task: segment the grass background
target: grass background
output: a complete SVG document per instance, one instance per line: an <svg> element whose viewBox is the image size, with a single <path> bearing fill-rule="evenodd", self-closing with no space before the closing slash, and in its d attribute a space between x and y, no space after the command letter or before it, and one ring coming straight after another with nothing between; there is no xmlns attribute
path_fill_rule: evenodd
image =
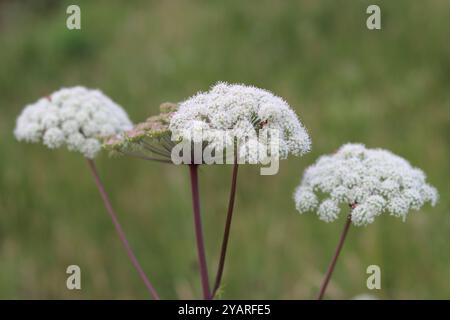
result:
<svg viewBox="0 0 450 320"><path fill-rule="evenodd" d="M64 150L50 152L40 145L27 145L16 142L12 134L16 117L24 106L61 87L80 84L101 89L127 109L133 121L138 121L155 112L161 102L182 100L220 80L250 84L268 89L283 97L294 107L311 134L314 151L301 158L291 158L282 162L279 175L261 177L257 168L249 166L241 167L235 214L224 280L223 298L278 299L309 299L315 296L342 227L344 217L334 224L323 223L312 214L301 216L295 212L292 195L304 169L321 154L331 152L347 141L361 142L370 147L383 147L405 157L428 174L429 181L439 189L442 198L436 208L426 207L419 213L411 213L406 222L384 215L366 228L352 228L326 297L347 299L363 293L370 293L381 299L450 299L450 199L449 169L450 147L450 2L443 0L417 1L236 1L30 1L0 1L0 298L61 299L98 298L148 298L147 293L121 247L82 157ZM131 159L111 159L103 153L98 159L100 171L128 236L141 262L163 298L197 298L201 296L197 264L187 169ZM231 166L201 168L201 191L207 254L211 278L216 268L226 211ZM82 31L70 31L65 28L67 4L79 3L82 13ZM368 4L380 4L382 12L382 31L369 31L365 25ZM382 272L382 290L368 292L366 286L366 267L372 264L380 265ZM82 268L82 291L66 290L66 266L76 264Z"/></svg>

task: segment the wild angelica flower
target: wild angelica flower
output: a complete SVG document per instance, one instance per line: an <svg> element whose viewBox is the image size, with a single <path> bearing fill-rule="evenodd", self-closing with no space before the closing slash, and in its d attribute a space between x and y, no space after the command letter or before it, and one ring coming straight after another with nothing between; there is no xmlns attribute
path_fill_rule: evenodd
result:
<svg viewBox="0 0 450 320"><path fill-rule="evenodd" d="M98 90L92 90L79 86L71 88L64 88L25 107L18 119L14 133L18 140L35 143L41 142L49 148L53 149L65 146L70 150L82 153L85 157L90 159L94 158L101 148L100 138L116 134L133 127L125 111L118 105Z"/></svg>
<svg viewBox="0 0 450 320"><path fill-rule="evenodd" d="M303 178L294 195L297 210L302 213L308 211L316 210L320 219L328 222L336 220L341 210L340 205L344 203L352 207L351 218L353 224L360 226L372 223L375 217L384 212L389 212L392 216L400 217L405 220L409 210L419 210L426 202L430 202L434 207L438 198L438 191L426 182L425 174L419 169L412 167L408 161L386 150L380 149L367 149L363 144L345 144L334 154L320 157L315 164L305 170Z"/></svg>
<svg viewBox="0 0 450 320"><path fill-rule="evenodd" d="M79 86L71 88L64 88L44 98L39 99L36 103L26 106L18 118L14 134L19 141L23 141L36 143L42 141L48 148L53 149L65 146L72 151L78 151L86 157L87 163L108 213L111 218L118 235L133 265L136 269L153 298L159 299L158 295L145 274L129 244L101 180L93 159L101 149L101 141L106 137L117 134L133 126L124 110L99 90L92 90Z"/></svg>
<svg viewBox="0 0 450 320"><path fill-rule="evenodd" d="M212 295L216 294L219 289L223 272L232 217L236 188L238 164L247 162L252 164L265 163L268 159L271 165L266 171L261 170L261 174L273 174L278 171L278 159L285 159L289 154L302 155L310 150L311 141L306 130L295 113L284 100L268 91L254 87L234 84L218 83L206 92L200 92L179 104L178 109L171 117L169 128L174 142L183 142L183 145L194 146L194 161L189 160L191 171L196 169L199 163L222 163L224 157L227 163L233 163L233 172L227 216L219 263ZM208 297L207 272L203 272L203 280L205 296ZM201 159L195 158L198 154L195 149L199 144L204 152ZM196 171L191 176L196 181ZM212 153L215 161L210 162ZM234 154L230 160L230 153ZM192 159L192 154L187 155Z"/></svg>
<svg viewBox="0 0 450 320"><path fill-rule="evenodd" d="M268 91L250 86L222 83L218 83L207 92L200 92L180 104L178 109L171 118L169 128L173 133L175 140L185 140L195 142L195 132L203 131L203 138L218 151L233 144L237 139L240 144L237 152L241 155L248 154L248 150L256 151L261 147L263 151L270 151L270 146L267 140L257 138L257 134L261 137L269 137L272 129L278 131L279 155L281 159L287 158L288 154L302 155L310 150L311 142L306 130L295 113L283 99L274 95ZM214 133L208 136L208 132Z"/></svg>

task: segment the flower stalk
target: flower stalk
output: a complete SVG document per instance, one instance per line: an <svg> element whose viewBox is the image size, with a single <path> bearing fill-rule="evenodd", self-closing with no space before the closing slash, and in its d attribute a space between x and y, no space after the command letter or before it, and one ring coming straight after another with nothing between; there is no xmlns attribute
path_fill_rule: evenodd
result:
<svg viewBox="0 0 450 320"><path fill-rule="evenodd" d="M220 286L224 268L227 249L232 220L236 191L237 180L238 170L238 162L236 157L233 165L233 169L231 187L228 208L226 221L221 250L220 258L213 291L213 297L215 297Z"/></svg>
<svg viewBox="0 0 450 320"><path fill-rule="evenodd" d="M93 160L87 158L87 162L93 177L96 185L99 191L107 211L111 218L118 235L125 249L128 256L138 273L145 285L150 294L154 300L160 300L159 296L140 265L131 247L119 222L116 214L113 208L110 200L100 179L97 169Z"/></svg>
<svg viewBox="0 0 450 320"><path fill-rule="evenodd" d="M189 166L191 183L192 197L194 220L197 248L198 258L203 294L204 299L207 300L211 299L211 295L210 290L208 273L206 259L202 227L200 208L200 202L198 182L198 164L190 164Z"/></svg>
<svg viewBox="0 0 450 320"><path fill-rule="evenodd" d="M322 300L327 288L329 282L336 265L336 263L341 251L347 235L349 228L351 224L351 214L349 214L346 219L346 223L345 223L343 231L342 231L338 245L336 249L333 257L321 286L320 291L318 295L317 300Z"/></svg>

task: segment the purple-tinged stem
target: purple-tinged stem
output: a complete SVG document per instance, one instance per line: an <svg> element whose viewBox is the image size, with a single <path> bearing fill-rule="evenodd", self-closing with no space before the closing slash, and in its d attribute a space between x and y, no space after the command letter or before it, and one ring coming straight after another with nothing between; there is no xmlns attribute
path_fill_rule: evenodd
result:
<svg viewBox="0 0 450 320"><path fill-rule="evenodd" d="M148 290L151 296L156 300L160 300L160 298L143 270L131 248L123 230L119 222L116 214L111 204L111 202L99 177L99 175L93 160L87 159L88 165L93 176L97 187L99 191L107 211L111 218L116 230L119 237L133 265L136 269L138 273Z"/></svg>
<svg viewBox="0 0 450 320"><path fill-rule="evenodd" d="M199 190L198 183L198 164L190 164L189 166L191 183L192 197L195 230L197 246L198 258L202 286L203 294L204 299L207 300L211 299L207 266L206 259L203 236L202 227L200 208Z"/></svg>
<svg viewBox="0 0 450 320"><path fill-rule="evenodd" d="M222 244L220 258L213 291L213 297L215 296L220 286L224 268L227 249L232 220L235 199L236 191L237 180L238 170L238 163L236 159L233 165L233 169L231 187L227 215L225 227Z"/></svg>
<svg viewBox="0 0 450 320"><path fill-rule="evenodd" d="M338 258L346 238L349 228L351 224L351 214L349 214L346 219L346 222L343 231L342 231L338 245L336 249L333 257L326 274L321 286L319 294L317 298L317 300L322 300L335 267Z"/></svg>

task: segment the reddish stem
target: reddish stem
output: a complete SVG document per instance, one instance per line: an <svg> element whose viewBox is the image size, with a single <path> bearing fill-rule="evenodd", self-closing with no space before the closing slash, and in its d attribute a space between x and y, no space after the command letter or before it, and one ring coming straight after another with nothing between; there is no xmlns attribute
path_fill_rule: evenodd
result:
<svg viewBox="0 0 450 320"><path fill-rule="evenodd" d="M236 158L233 167L231 187L227 215L221 250L220 258L216 277L213 292L213 297L215 296L220 286L224 268L227 249L232 220L235 198L237 181L238 169L238 163Z"/></svg>
<svg viewBox="0 0 450 320"><path fill-rule="evenodd" d="M189 164L191 184L192 198L195 230L197 246L198 258L203 293L204 299L208 300L211 299L207 266L206 259L203 236L201 217L200 209L200 205L198 181L198 164Z"/></svg>
<svg viewBox="0 0 450 320"><path fill-rule="evenodd" d="M343 231L342 231L338 245L336 249L333 257L326 274L321 286L321 287L317 300L322 300L335 267L338 258L346 238L349 228L351 224L351 215L350 213L346 219L346 222Z"/></svg>
<svg viewBox="0 0 450 320"><path fill-rule="evenodd" d="M99 177L95 164L91 159L87 159L88 165L93 176L97 187L99 191L107 211L111 218L121 242L125 248L128 256L148 290L150 294L155 300L159 300L160 298L139 263L136 257L131 248L123 230L119 222L118 221L117 216L111 204L111 202Z"/></svg>

